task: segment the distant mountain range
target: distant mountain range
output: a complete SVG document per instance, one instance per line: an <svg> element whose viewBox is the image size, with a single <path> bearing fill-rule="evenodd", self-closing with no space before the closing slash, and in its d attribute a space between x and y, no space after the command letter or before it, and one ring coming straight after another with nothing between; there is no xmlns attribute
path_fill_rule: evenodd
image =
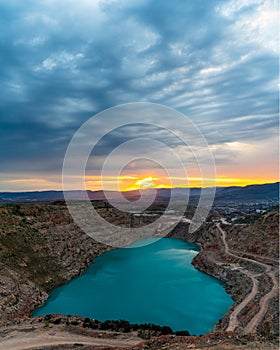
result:
<svg viewBox="0 0 280 350"><path fill-rule="evenodd" d="M221 188L217 190L216 194L215 201L230 201L245 202L270 201L268 200L279 201L279 182L271 184L255 185L251 185L244 187L235 187L237 186Z"/></svg>
<svg viewBox="0 0 280 350"><path fill-rule="evenodd" d="M236 186L226 187L217 187L216 190L215 202L250 202L277 201L279 198L279 182L271 184L251 185L243 187ZM51 202L64 200L63 191L36 191L32 192L0 192L0 203L19 203L42 202ZM112 191L106 191L106 197L104 191L82 191L76 190L78 191L68 191L67 193L72 200L84 200L87 196L91 200L103 200L107 198L115 198L120 193ZM201 192L201 188L176 188L172 190L172 196L179 202L185 201L188 196L191 204L197 202ZM157 189L155 202L167 202L171 194L171 189ZM122 192L124 197L132 201L139 199L140 192L136 190L137 191ZM150 189L145 190L145 194L149 196ZM210 189L205 189L205 193L209 192L213 191Z"/></svg>

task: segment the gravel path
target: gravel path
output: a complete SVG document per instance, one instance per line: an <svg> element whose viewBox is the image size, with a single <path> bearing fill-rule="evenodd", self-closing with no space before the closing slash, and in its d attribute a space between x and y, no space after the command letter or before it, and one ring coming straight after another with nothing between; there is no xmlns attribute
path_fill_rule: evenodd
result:
<svg viewBox="0 0 280 350"><path fill-rule="evenodd" d="M261 298L259 305L260 306L259 310L249 322L245 328L244 327L243 333L251 333L255 331L259 323L262 319L266 313L268 309L269 300L277 295L278 291L278 281L275 275L275 271L273 270L271 266L253 259L249 258L245 258L239 255L235 254L237 252L230 251L228 245L226 241L226 234L224 230L220 227L220 224L216 224L217 227L221 234L224 246L224 250L226 254L233 257L244 261L248 261L264 268L266 273L271 279L273 283L272 289ZM258 280L255 278L262 274L254 274L248 270L242 268L242 273L246 274L252 280L253 286L251 291L242 302L238 304L230 315L229 324L226 331L234 331L239 324L237 317L240 312L250 301L254 299L258 291ZM253 254L249 254L256 258L263 259L264 257ZM243 252L240 254L244 254Z"/></svg>
<svg viewBox="0 0 280 350"><path fill-rule="evenodd" d="M48 330L40 329L32 332L12 331L7 336L0 338L0 350L27 350L42 348L40 347L65 345L70 344L74 346L80 344L94 346L101 349L107 347L111 347L112 349L125 348L130 348L138 344L142 341L137 337L129 336L125 339L111 339L80 335L74 334L66 331L56 330Z"/></svg>

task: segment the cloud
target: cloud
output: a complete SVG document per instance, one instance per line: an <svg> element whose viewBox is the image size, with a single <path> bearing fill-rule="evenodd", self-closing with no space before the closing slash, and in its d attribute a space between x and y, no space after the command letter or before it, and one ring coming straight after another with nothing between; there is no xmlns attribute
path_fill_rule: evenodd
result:
<svg viewBox="0 0 280 350"><path fill-rule="evenodd" d="M64 153L75 130L92 115L114 105L128 102L145 101L160 103L175 108L184 113L195 122L204 134L210 145L220 145L218 158L237 161L235 154L228 151L226 143L235 142L250 144L266 141L274 134L278 124L278 27L277 20L278 10L276 2L267 0L193 1L176 0L172 1L145 0L129 1L50 0L42 2L33 0L21 1L17 0L9 1L0 0L0 22L3 29L0 34L0 72L1 94L0 98L1 144L0 160L6 172L40 169L60 172ZM131 128L124 133L118 130L104 141L99 153L106 154L116 145L145 131ZM158 137L167 138L174 148L179 146L163 132Z"/></svg>

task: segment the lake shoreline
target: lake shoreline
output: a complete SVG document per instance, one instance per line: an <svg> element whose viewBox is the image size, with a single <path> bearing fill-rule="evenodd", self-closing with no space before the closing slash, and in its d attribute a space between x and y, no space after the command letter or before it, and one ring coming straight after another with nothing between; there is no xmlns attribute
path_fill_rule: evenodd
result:
<svg viewBox="0 0 280 350"><path fill-rule="evenodd" d="M127 248L123 249L114 249L104 253L80 276L51 292L50 296L45 304L34 311L33 316L41 316L54 313L78 315L102 321L123 319L132 323L150 323L170 327L175 331L187 330L194 335L205 334L213 330L215 324L233 302L224 291L219 280L195 268L192 263L193 257L199 254L199 247L194 243L190 243L181 239L163 238L159 240L150 238L136 241ZM208 314L206 319L202 317L201 308ZM170 301L169 308L164 306ZM144 293L140 292L144 286Z"/></svg>
<svg viewBox="0 0 280 350"><path fill-rule="evenodd" d="M193 234L186 232L180 223L171 236L196 243L201 249L198 255L193 259L192 264L199 270L220 280L224 284L225 290L235 302L225 315L215 324L215 331L233 331L239 334L245 334L259 331L261 334L278 333L279 329L279 314L278 310L279 300L278 289L279 267L279 259L243 252L236 252L231 250L228 245L228 234L230 242L236 240L236 226L217 222L206 224ZM278 228L279 212L273 212L266 215L252 226L253 231L258 230L261 226L261 232L266 229L269 234L275 235L275 247L278 248L278 230L274 227ZM248 239L248 243L252 241L251 232L251 228L249 225L244 232L242 227L239 228L245 237L249 234ZM256 237L256 245L259 241L259 237ZM265 312L269 315L264 318ZM271 282L266 282L268 278ZM266 303L269 299L270 304Z"/></svg>

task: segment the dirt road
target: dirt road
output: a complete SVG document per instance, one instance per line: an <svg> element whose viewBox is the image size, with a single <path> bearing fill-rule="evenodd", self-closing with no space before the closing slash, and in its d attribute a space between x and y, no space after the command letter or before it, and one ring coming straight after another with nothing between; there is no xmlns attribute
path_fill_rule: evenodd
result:
<svg viewBox="0 0 280 350"><path fill-rule="evenodd" d="M41 328L31 332L13 331L7 334L7 336L0 338L0 350L27 350L36 349L49 346L58 346L68 344L77 345L79 344L95 346L97 348L112 347L112 349L125 348L130 348L140 343L141 339L134 336L129 336L125 339L110 339L102 337L102 338L74 334L66 331L58 330L46 330Z"/></svg>
<svg viewBox="0 0 280 350"><path fill-rule="evenodd" d="M259 323L262 319L266 313L268 309L269 300L273 297L277 295L278 291L278 281L274 271L271 266L251 258L246 258L237 254L229 249L226 239L226 235L225 231L221 228L219 222L216 225L221 234L222 239L224 246L224 251L227 255L231 256L240 260L247 261L260 266L265 269L265 273L271 278L273 285L272 289L261 298L259 305L259 310L250 321L244 329L242 333L251 333L255 331ZM237 305L231 315L230 314L229 324L226 331L234 331L239 325L238 319L237 317L241 310L243 310L250 301L253 300L258 292L258 282L257 277L262 275L260 274L254 274L250 271L246 269L242 269L242 273L246 274L252 281L252 290L241 303ZM265 257L252 254L246 254L257 258L262 259ZM241 254L244 255L243 251Z"/></svg>

